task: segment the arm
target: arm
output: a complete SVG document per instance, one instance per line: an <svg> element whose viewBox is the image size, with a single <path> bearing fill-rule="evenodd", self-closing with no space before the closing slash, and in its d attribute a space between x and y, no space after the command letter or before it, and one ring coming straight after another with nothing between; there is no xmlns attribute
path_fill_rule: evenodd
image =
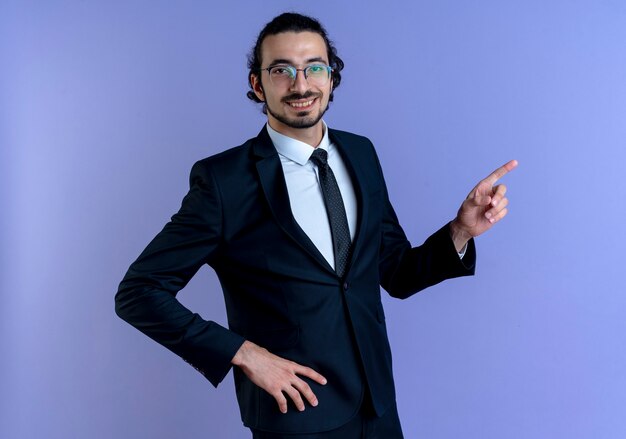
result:
<svg viewBox="0 0 626 439"><path fill-rule="evenodd" d="M204 263L209 263L219 255L222 221L221 204L216 184L207 169L199 161L192 169L190 179L190 190L184 199L180 210L147 247L129 269L121 283L115 299L117 315L191 364L215 386L220 383L233 365L239 366L251 380L274 397L283 413L287 412L287 401L285 395L292 399L300 411L306 409L302 396L313 406L317 405L317 399L310 387L299 375L305 376L321 384L326 384L326 379L314 370L277 356L214 322L206 321L183 306L175 297Z"/></svg>
<svg viewBox="0 0 626 439"><path fill-rule="evenodd" d="M475 247L473 238L484 232L506 215L508 202L505 197L506 189L504 185L493 186L498 179L517 166L517 161L511 161L495 171L477 185L471 192L460 208L456 218L427 239L421 246L412 248L399 224L394 211L388 199L386 188L383 181L385 206L381 233L380 274L381 284L393 297L406 298L425 288L436 284L446 279L473 274L475 262ZM464 258L460 260L457 253L467 244L468 245ZM382 172L379 165L379 171L382 179Z"/></svg>
<svg viewBox="0 0 626 439"><path fill-rule="evenodd" d="M181 208L164 228L150 243L135 262L131 265L120 285L115 298L115 310L120 317L194 366L216 387L231 368L231 360L244 341L242 337L212 321L206 321L185 307L176 299L176 295L188 282L203 264L210 261L218 255L221 233L221 205L218 192L212 177L201 161L192 168L190 178L190 190L183 200Z"/></svg>
<svg viewBox="0 0 626 439"><path fill-rule="evenodd" d="M386 243L381 248L381 259L379 265L381 285L393 297L404 299L426 288L451 278L473 275L475 269L476 251L473 239L468 241L468 245L463 259L459 258L457 250L451 237L451 223L448 223L428 238L421 246L411 247L408 241L402 242L398 231L389 224L388 229L384 234Z"/></svg>
<svg viewBox="0 0 626 439"><path fill-rule="evenodd" d="M404 299L428 287L450 278L474 274L475 254L474 240L470 240L463 259L459 258L458 252L451 238L450 224L447 224L432 235L420 246L412 247L400 225L394 210L390 202L382 170L376 158L382 189L383 202L381 230L381 240L379 260L380 285L393 297Z"/></svg>

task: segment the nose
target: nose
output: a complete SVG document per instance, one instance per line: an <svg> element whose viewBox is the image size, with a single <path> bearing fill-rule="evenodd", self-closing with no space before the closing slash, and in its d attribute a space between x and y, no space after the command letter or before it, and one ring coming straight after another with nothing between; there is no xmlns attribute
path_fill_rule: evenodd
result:
<svg viewBox="0 0 626 439"><path fill-rule="evenodd" d="M291 88L294 91L299 92L303 92L308 90L309 86L306 77L305 79L304 71L300 70L298 70L294 79Z"/></svg>

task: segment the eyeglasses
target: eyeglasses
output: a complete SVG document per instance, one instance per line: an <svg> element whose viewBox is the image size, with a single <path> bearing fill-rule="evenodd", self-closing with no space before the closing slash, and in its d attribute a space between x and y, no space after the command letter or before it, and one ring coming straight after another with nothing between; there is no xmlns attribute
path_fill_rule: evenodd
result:
<svg viewBox="0 0 626 439"><path fill-rule="evenodd" d="M302 69L298 69L290 65L277 65L266 68L260 69L269 73L270 80L274 86L281 87L290 87L294 82L299 71L303 72L305 80L307 80L310 85L321 86L319 87L326 85L330 77L332 71L332 67L322 64L311 64Z"/></svg>

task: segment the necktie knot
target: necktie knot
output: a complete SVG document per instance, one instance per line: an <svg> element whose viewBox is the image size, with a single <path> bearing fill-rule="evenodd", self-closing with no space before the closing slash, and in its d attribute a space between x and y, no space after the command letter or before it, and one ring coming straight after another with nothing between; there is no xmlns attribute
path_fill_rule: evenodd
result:
<svg viewBox="0 0 626 439"><path fill-rule="evenodd" d="M328 166L328 155L327 151L323 149L318 147L314 151L310 158L310 160L314 163L319 167L324 167Z"/></svg>

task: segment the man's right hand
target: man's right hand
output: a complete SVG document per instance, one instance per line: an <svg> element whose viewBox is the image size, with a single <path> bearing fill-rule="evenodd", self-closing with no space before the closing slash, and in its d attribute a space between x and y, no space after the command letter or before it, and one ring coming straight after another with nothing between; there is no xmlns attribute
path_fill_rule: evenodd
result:
<svg viewBox="0 0 626 439"><path fill-rule="evenodd" d="M309 378L324 386L328 380L312 369L272 354L268 350L246 340L230 362L234 365L240 367L250 380L275 398L282 413L287 413L287 401L285 394L291 398L299 411L303 411L305 406L302 396L314 407L318 405L318 400L308 384L297 375L301 375Z"/></svg>

